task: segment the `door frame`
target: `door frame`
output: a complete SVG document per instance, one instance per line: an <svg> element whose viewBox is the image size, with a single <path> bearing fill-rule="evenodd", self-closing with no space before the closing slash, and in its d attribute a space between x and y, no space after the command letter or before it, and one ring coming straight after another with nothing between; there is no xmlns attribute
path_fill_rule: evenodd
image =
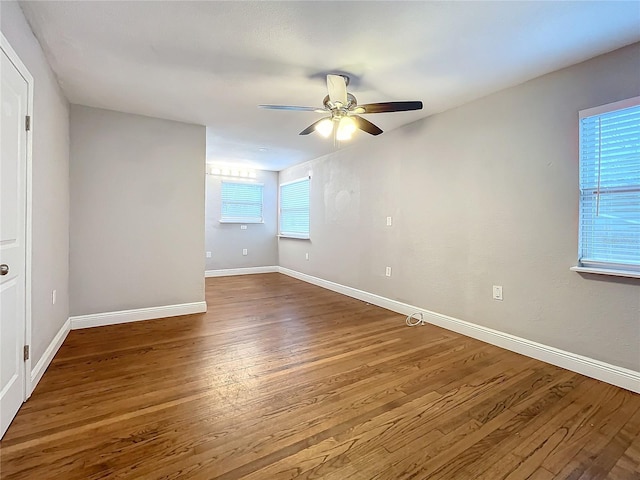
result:
<svg viewBox="0 0 640 480"><path fill-rule="evenodd" d="M33 105L34 81L33 77L10 44L2 32L0 32L0 47L27 83L28 87L27 102L27 114L31 119L30 130L26 132L26 164L25 199L26 204L25 221L25 272L24 276L25 288L25 321L24 344L32 350L32 288L32 171L32 136L34 128ZM23 402L31 396L32 390L32 380L31 369L32 361L30 352L29 359L25 361L24 370L25 379L24 383Z"/></svg>

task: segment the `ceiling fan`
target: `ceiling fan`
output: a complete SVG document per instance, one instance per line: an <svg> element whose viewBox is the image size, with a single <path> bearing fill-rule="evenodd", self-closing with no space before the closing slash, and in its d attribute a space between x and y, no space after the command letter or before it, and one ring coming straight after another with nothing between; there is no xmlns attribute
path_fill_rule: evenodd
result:
<svg viewBox="0 0 640 480"><path fill-rule="evenodd" d="M333 133L337 141L349 140L357 128L373 135L378 135L384 132L378 127L359 115L364 114L380 113L419 110L423 108L422 101L383 102L358 105L355 96L347 92L347 87L349 83L349 77L345 75L328 74L327 80L328 95L323 99L323 108L281 105L259 105L260 108L280 110L305 111L328 114L329 115L315 122L298 134L307 135L315 131L325 137L329 137Z"/></svg>

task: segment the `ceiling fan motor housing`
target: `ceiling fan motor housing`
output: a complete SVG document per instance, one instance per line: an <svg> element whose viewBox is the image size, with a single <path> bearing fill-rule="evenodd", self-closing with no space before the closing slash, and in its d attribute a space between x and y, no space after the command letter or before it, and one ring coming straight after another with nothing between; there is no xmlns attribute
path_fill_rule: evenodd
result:
<svg viewBox="0 0 640 480"><path fill-rule="evenodd" d="M345 115L348 110L352 109L357 106L357 99L351 93L347 93L347 104L340 107L340 110L344 110ZM330 98L328 95L324 97L323 103L324 107L328 110L335 110L337 107L330 103Z"/></svg>

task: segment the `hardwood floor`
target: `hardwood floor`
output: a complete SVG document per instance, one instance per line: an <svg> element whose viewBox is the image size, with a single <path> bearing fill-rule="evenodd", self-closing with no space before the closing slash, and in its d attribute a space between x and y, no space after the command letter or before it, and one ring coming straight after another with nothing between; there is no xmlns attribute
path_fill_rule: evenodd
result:
<svg viewBox="0 0 640 480"><path fill-rule="evenodd" d="M407 328L402 316L279 274L207 279L207 314L72 331L30 399L20 411L1 443L1 479L259 479L394 480L398 479L621 480L640 479L640 395L432 326Z"/></svg>

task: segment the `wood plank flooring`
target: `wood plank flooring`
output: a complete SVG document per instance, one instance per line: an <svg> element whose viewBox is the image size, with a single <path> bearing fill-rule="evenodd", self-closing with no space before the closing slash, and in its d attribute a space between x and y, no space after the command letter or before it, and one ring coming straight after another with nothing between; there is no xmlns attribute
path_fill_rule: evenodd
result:
<svg viewBox="0 0 640 480"><path fill-rule="evenodd" d="M355 480L438 479L509 480L587 479L640 480L640 395L432 326L407 328L401 315L277 274L207 279L207 314L72 331L30 399L20 411L0 445L1 479L73 480L116 479L298 479Z"/></svg>

